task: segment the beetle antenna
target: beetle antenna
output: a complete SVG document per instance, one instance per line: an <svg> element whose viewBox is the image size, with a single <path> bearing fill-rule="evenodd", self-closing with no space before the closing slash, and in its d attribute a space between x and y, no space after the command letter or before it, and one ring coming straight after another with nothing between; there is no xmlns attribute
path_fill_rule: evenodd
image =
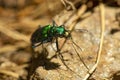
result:
<svg viewBox="0 0 120 80"><path fill-rule="evenodd" d="M73 44L72 45L80 60L81 60L81 61L86 68L87 68L88 71L89 71L89 69L88 66L85 64L85 62L82 60L82 57L79 55L79 52L78 53L76 49L75 46L78 47L82 53L82 50L81 47L80 47L74 42L74 40L72 39L72 37L70 37L70 38ZM75 46L74 45L75 45Z"/></svg>

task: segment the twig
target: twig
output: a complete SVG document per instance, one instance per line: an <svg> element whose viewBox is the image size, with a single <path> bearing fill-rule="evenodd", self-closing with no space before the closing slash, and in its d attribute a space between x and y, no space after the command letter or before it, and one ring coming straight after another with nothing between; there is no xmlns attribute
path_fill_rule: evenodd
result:
<svg viewBox="0 0 120 80"><path fill-rule="evenodd" d="M28 45L24 42L19 42L14 45L6 45L0 48L0 54L3 53L16 51L17 49L22 47L23 48L24 48Z"/></svg>
<svg viewBox="0 0 120 80"><path fill-rule="evenodd" d="M28 67L30 65L28 64L22 64L24 65L14 66L16 67L11 67L10 70L15 71L23 69Z"/></svg>
<svg viewBox="0 0 120 80"><path fill-rule="evenodd" d="M64 0L61 0L61 1L66 8L67 6Z"/></svg>
<svg viewBox="0 0 120 80"><path fill-rule="evenodd" d="M0 73L11 76L17 78L19 78L19 74L16 73L11 71L5 70L1 69L3 70L0 70Z"/></svg>
<svg viewBox="0 0 120 80"><path fill-rule="evenodd" d="M71 26L73 23L74 22L78 20L85 11L86 11L87 7L86 5L82 5L81 8L79 8L77 12L71 17L70 18L65 24L65 26L70 26L70 29L68 30L72 30L72 28L76 25Z"/></svg>
<svg viewBox="0 0 120 80"><path fill-rule="evenodd" d="M16 40L22 40L28 43L29 43L29 37L26 36L14 30L6 28L6 26L2 27L4 26L1 24L0 25L0 32L1 32L10 37Z"/></svg>
<svg viewBox="0 0 120 80"><path fill-rule="evenodd" d="M77 21L85 11L86 11L87 7L86 5L82 5L80 9L79 7L77 14L74 14L65 24L65 26L69 26L69 29L68 30L72 31L73 30L75 25L76 25ZM62 45L60 45L60 51L63 47L65 42L66 42L66 38L63 42L62 40Z"/></svg>
<svg viewBox="0 0 120 80"><path fill-rule="evenodd" d="M88 80L88 79L93 73L96 69L99 63L101 55L103 43L104 37L105 23L105 17L104 6L103 2L102 4L101 2L99 6L100 8L101 13L100 11L101 21L101 38L100 42L99 49L96 61L95 65L91 68L93 69L90 69L89 74L87 74L83 80Z"/></svg>
<svg viewBox="0 0 120 80"><path fill-rule="evenodd" d="M76 9L74 5L71 1L65 0L61 0L61 1L66 8L68 9L66 5L66 3L70 5L73 10L77 10Z"/></svg>

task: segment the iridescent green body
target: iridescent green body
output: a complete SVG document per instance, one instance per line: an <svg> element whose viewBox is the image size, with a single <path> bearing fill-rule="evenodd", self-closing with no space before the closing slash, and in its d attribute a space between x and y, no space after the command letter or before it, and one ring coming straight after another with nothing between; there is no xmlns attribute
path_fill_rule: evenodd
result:
<svg viewBox="0 0 120 80"><path fill-rule="evenodd" d="M54 26L48 25L46 25L46 26L38 28L33 34L31 38L32 45L34 46L34 44L38 43L42 43L40 44L50 42L54 39L52 38L58 37L62 37L60 38L65 37L67 36L67 32L69 31L65 30L65 29L63 25L59 26L56 26L52 25Z"/></svg>

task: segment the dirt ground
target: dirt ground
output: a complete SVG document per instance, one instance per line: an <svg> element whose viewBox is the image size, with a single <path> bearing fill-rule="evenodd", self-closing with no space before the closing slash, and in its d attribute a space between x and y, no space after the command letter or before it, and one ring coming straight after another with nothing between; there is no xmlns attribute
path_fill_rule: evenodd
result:
<svg viewBox="0 0 120 80"><path fill-rule="evenodd" d="M0 0L0 80L120 80L120 0L83 0ZM32 48L30 38L31 40L31 36L36 29L38 29L39 25L42 27L49 24L52 25L53 19L57 25L64 25L65 29L71 31L71 35L72 39L70 38L58 38L58 42L60 50L61 51L57 51L56 40L52 41L53 42L45 43L35 48Z"/></svg>

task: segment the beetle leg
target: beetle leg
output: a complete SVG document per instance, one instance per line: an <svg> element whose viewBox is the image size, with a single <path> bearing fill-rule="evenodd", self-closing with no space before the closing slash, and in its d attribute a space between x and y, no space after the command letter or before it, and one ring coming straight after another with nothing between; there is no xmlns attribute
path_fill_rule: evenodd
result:
<svg viewBox="0 0 120 80"><path fill-rule="evenodd" d="M56 36L56 44L58 55L58 56L66 68L73 72L74 73L75 73L71 68L70 70L69 66L67 66L67 65L64 61L63 56L60 51L58 42L58 38ZM78 74L78 76L79 76L79 75Z"/></svg>

